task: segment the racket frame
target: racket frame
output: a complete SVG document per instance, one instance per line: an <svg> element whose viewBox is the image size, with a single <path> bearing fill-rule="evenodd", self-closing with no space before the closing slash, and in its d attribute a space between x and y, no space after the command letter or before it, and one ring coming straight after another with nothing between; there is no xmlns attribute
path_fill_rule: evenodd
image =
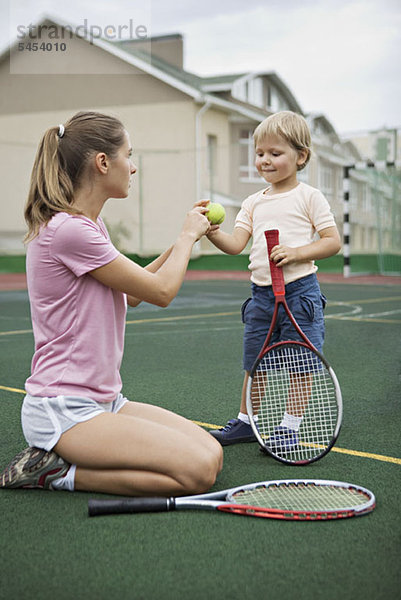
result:
<svg viewBox="0 0 401 600"><path fill-rule="evenodd" d="M88 516L93 516L117 514L132 514L148 512L163 512L177 510L217 510L242 515L284 520L309 521L316 520L320 521L347 518L366 515L375 508L376 502L374 494L368 489L358 485L332 480L294 479L264 481L209 493L184 497L166 498L121 498L109 500L90 499L88 505ZM310 485L322 487L329 487L333 486L337 488L352 489L366 496L366 502L356 506L349 506L324 510L312 510L282 509L256 506L233 502L233 496L238 492L250 490L260 487L282 487L292 485Z"/></svg>

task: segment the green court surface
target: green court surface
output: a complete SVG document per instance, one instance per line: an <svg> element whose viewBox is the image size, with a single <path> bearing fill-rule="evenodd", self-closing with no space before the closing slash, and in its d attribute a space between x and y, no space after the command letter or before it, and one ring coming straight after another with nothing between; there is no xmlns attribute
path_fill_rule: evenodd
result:
<svg viewBox="0 0 401 600"><path fill-rule="evenodd" d="M286 522L199 511L87 518L88 494L29 490L0 490L1 532L0 550L1 558L0 599L150 600L157 599L214 600L259 598L347 600L399 598L401 535L399 500L401 492L401 399L400 388L401 286L387 285L321 284L327 298L325 354L334 367L343 391L344 421L336 447L320 461L305 467L285 466L260 453L255 443L225 448L225 466L213 489L222 489L261 480L293 478L317 478L349 481L367 487L377 495L377 509L368 516L329 522ZM237 414L242 376L242 326L239 307L249 294L249 283L239 281L186 281L176 300L165 310L144 304L128 311L125 356L122 368L125 395L129 398L162 405L206 426L219 426ZM0 292L0 464L1 468L25 446L19 416L25 380L29 372L33 343L27 296L25 291Z"/></svg>

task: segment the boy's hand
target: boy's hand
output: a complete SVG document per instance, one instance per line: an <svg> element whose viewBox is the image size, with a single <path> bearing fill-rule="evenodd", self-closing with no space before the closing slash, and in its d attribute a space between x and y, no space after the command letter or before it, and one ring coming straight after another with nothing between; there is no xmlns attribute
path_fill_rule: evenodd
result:
<svg viewBox="0 0 401 600"><path fill-rule="evenodd" d="M341 240L336 226L326 228L318 232L320 239L308 244L294 248L278 244L272 249L270 257L273 262L279 267L289 264L322 259L336 254L341 249Z"/></svg>
<svg viewBox="0 0 401 600"><path fill-rule="evenodd" d="M278 244L274 247L271 252L270 257L273 262L279 267L299 261L298 260L298 255L297 248L293 248Z"/></svg>
<svg viewBox="0 0 401 600"><path fill-rule="evenodd" d="M220 225L211 225L206 235L207 235L208 238L211 237L218 232L219 232L220 228Z"/></svg>

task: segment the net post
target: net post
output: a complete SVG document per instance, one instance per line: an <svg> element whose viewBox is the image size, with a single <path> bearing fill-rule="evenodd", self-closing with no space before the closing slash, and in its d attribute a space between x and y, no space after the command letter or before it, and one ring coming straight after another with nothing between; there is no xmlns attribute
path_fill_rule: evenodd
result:
<svg viewBox="0 0 401 600"><path fill-rule="evenodd" d="M343 274L344 278L350 277L351 273L350 250L350 230L349 207L350 179L350 171L353 167L353 165L345 165L343 168Z"/></svg>

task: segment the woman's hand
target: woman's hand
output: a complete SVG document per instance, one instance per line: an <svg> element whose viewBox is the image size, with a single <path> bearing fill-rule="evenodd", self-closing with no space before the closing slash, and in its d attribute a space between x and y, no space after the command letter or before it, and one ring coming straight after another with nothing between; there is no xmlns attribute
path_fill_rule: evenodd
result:
<svg viewBox="0 0 401 600"><path fill-rule="evenodd" d="M194 204L194 208L198 208L199 207L203 209L203 215L208 209L208 205L212 202L208 199L203 199L198 201ZM220 225L216 224L217 225L214 225L209 222L209 228L207 232L206 233L207 236L212 235L220 230Z"/></svg>
<svg viewBox="0 0 401 600"><path fill-rule="evenodd" d="M200 239L204 235L209 232L211 226L209 222L204 213L207 212L206 206L197 202L193 209L188 212L185 219L182 230L183 233L187 233L194 236L196 241Z"/></svg>

